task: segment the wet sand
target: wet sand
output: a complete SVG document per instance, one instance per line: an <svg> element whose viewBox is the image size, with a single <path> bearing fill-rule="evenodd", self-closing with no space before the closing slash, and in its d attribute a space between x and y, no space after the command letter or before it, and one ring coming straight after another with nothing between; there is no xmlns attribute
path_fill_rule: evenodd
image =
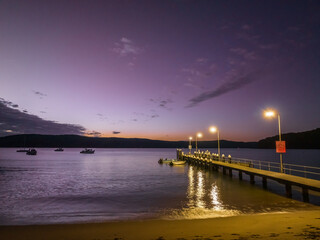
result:
<svg viewBox="0 0 320 240"><path fill-rule="evenodd" d="M224 239L228 240L263 239L320 239L320 210L314 210L312 211L301 211L285 213L275 213L263 214L243 215L230 217L194 220L155 220L129 221L98 223L78 224L37 225L31 226L0 226L0 238L3 240L18 240L23 239L28 240L47 239L45 240L58 239L62 239L67 240L72 239L83 240L81 239L100 240L120 240L133 239L140 240L144 239L153 240L188 240L215 240Z"/></svg>

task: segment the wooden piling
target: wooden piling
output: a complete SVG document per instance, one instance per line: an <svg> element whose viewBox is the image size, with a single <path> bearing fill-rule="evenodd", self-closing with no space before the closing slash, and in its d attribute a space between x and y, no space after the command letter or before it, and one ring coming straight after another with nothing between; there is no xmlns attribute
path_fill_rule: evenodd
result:
<svg viewBox="0 0 320 240"><path fill-rule="evenodd" d="M250 174L250 183L253 184L255 183L254 178L254 174Z"/></svg>
<svg viewBox="0 0 320 240"><path fill-rule="evenodd" d="M291 184L287 183L285 185L286 193L286 197L291 198L292 198L292 188Z"/></svg>
<svg viewBox="0 0 320 240"><path fill-rule="evenodd" d="M305 202L309 202L309 196L308 189L306 188L302 188L303 201Z"/></svg>
<svg viewBox="0 0 320 240"><path fill-rule="evenodd" d="M267 189L267 178L266 177L262 177L263 188L266 189Z"/></svg>

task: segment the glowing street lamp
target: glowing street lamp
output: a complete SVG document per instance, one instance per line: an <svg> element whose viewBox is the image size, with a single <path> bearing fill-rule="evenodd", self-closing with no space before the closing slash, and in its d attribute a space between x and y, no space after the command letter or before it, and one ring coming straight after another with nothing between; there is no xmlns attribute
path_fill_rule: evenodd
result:
<svg viewBox="0 0 320 240"><path fill-rule="evenodd" d="M273 110L267 110L264 112L264 116L267 118L272 118L276 116L277 115L278 120L279 136L279 141L281 141L281 129L280 118L280 114L277 112ZM280 153L280 172L283 173L283 166L282 153Z"/></svg>
<svg viewBox="0 0 320 240"><path fill-rule="evenodd" d="M189 137L189 156L191 153L192 145L191 140L192 142L192 137Z"/></svg>
<svg viewBox="0 0 320 240"><path fill-rule="evenodd" d="M212 134L213 133L217 132L218 147L218 156L220 162L220 139L219 141L220 136L218 135L220 135L219 131L217 127L210 127L209 130Z"/></svg>
<svg viewBox="0 0 320 240"><path fill-rule="evenodd" d="M197 141L199 137L200 138L203 136L202 133L197 133L196 136L196 153L198 149L197 145Z"/></svg>

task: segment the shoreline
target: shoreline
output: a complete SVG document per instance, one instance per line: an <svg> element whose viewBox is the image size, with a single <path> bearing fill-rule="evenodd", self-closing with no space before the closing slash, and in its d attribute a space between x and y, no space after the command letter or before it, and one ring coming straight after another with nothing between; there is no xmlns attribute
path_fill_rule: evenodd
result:
<svg viewBox="0 0 320 240"><path fill-rule="evenodd" d="M228 240L235 239L243 240L248 239L320 239L320 209L314 210L280 213L271 213L240 215L236 216L216 218L187 220L139 220L117 221L96 223L62 224L40 225L0 226L0 235L3 240L16 239L32 240L43 239L49 240L58 239L93 239L97 240L108 239L116 240L135 239L146 239L167 240L172 239L177 240L198 239L196 240L224 239Z"/></svg>

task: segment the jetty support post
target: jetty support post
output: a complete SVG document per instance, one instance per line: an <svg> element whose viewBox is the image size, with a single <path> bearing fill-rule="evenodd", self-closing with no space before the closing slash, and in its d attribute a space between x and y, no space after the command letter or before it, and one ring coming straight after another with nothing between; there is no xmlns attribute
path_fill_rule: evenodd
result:
<svg viewBox="0 0 320 240"><path fill-rule="evenodd" d="M309 202L309 197L308 188L303 187L302 189L303 201L305 202Z"/></svg>
<svg viewBox="0 0 320 240"><path fill-rule="evenodd" d="M250 174L250 183L253 184L255 183L254 178L254 174Z"/></svg>
<svg viewBox="0 0 320 240"><path fill-rule="evenodd" d="M221 167L223 168L223 175L226 175L226 168L225 167Z"/></svg>
<svg viewBox="0 0 320 240"><path fill-rule="evenodd" d="M176 150L177 154L177 158L178 162L179 160L183 160L182 157L182 150L180 149L178 149Z"/></svg>
<svg viewBox="0 0 320 240"><path fill-rule="evenodd" d="M266 189L267 189L267 178L266 177L262 177L263 188Z"/></svg>
<svg viewBox="0 0 320 240"><path fill-rule="evenodd" d="M286 197L291 198L292 198L292 187L290 183L286 183L285 185L286 191Z"/></svg>

